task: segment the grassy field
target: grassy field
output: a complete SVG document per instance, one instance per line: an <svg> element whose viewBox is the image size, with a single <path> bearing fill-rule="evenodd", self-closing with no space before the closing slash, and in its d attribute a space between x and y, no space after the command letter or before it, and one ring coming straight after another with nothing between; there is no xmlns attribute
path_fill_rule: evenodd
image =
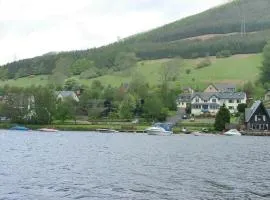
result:
<svg viewBox="0 0 270 200"><path fill-rule="evenodd" d="M251 54L247 55L236 55L229 58L216 59L215 57L211 57L212 64L206 68L196 69L197 65L202 59L190 59L184 60L182 65L179 67L180 72L177 78L174 83L178 85L185 86L189 86L201 88L204 88L207 84L212 82L216 83L227 82L234 83L240 86L247 81L254 81L258 78L259 72L259 68L261 64L262 59L261 54ZM170 59L162 59L160 60L156 60L139 62L136 67L125 71L99 77L95 79L80 79L81 83L86 85L90 85L93 80L99 80L105 85L110 85L118 87L122 83L126 83L130 81L133 75L139 72L144 75L151 86L157 85L160 79L160 70L164 63L170 61ZM37 76L33 77L20 78L16 80L0 81L0 85L2 86L6 84L11 85L21 86L40 85L44 85L48 83L48 76ZM191 70L190 74L186 73L187 68Z"/></svg>

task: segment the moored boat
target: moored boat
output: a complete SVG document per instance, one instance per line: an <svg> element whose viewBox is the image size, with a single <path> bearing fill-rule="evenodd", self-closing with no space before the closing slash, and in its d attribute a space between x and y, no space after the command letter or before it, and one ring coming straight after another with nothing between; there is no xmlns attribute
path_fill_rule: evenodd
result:
<svg viewBox="0 0 270 200"><path fill-rule="evenodd" d="M224 133L224 135L229 136L241 136L242 135L239 131L235 129L232 129Z"/></svg>
<svg viewBox="0 0 270 200"><path fill-rule="evenodd" d="M111 129L96 129L97 132L106 133L117 133L118 131Z"/></svg>
<svg viewBox="0 0 270 200"><path fill-rule="evenodd" d="M12 130L23 131L27 131L31 129L28 128L23 126L19 126L17 125L12 127L8 130Z"/></svg>
<svg viewBox="0 0 270 200"><path fill-rule="evenodd" d="M154 125L150 127L145 130L148 135L153 135L168 136L173 134L172 127L172 125L168 123L155 123Z"/></svg>
<svg viewBox="0 0 270 200"><path fill-rule="evenodd" d="M183 127L181 131L182 133L186 134L190 134L192 132L190 131L184 127Z"/></svg>
<svg viewBox="0 0 270 200"><path fill-rule="evenodd" d="M56 129L44 128L40 128L42 129L38 129L38 131L45 132L58 132L58 130Z"/></svg>

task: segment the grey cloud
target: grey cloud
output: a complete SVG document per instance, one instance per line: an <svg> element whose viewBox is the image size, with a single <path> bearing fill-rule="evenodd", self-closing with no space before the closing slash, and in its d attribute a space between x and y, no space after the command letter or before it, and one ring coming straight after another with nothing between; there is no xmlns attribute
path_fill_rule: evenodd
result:
<svg viewBox="0 0 270 200"><path fill-rule="evenodd" d="M84 0L76 0L82 4L82 8L74 10L72 7L66 12L62 12L58 14L57 10L48 14L43 10L46 16L39 17L43 20L36 20L34 15L28 20L14 19L16 20L6 20L0 19L0 44L6 43L6 46L0 46L0 52L6 52L6 57L0 59L0 64L5 62L17 52L19 57L22 58L26 55L19 53L27 51L27 56L36 56L36 53L43 51L42 47L43 45L47 52L60 49L64 51L71 48L91 48L89 47L104 45L115 40L117 36L125 37L129 34L135 33L149 29L174 21L190 14L195 13L224 1L225 0L192 0L194 1L175 0L94 0L90 1ZM33 44L26 49L24 43L20 46L14 41L23 41L29 44L34 40L40 42L40 45ZM53 1L51 0L47 4L53 8ZM49 38L50 42L46 42L45 38ZM66 36L63 42L62 35ZM46 0L39 0L44 3ZM0 5L4 2L0 0ZM30 35L35 32L34 36ZM62 41L61 45L58 40ZM13 46L9 45L13 42ZM68 39L72 38L75 40Z"/></svg>

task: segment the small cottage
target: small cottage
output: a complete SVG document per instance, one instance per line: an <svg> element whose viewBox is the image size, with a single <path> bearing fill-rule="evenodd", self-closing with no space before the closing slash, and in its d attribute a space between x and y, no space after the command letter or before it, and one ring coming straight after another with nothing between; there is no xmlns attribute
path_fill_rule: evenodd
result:
<svg viewBox="0 0 270 200"><path fill-rule="evenodd" d="M203 91L206 93L222 92L236 92L236 86L233 84L223 83L225 84L221 83L219 84L211 84Z"/></svg>
<svg viewBox="0 0 270 200"><path fill-rule="evenodd" d="M247 108L245 111L245 122L246 128L247 130L260 131L269 131L270 129L270 109L266 109L262 101L256 101L252 106L251 108Z"/></svg>
<svg viewBox="0 0 270 200"><path fill-rule="evenodd" d="M61 100L62 101L66 99L66 98L70 98L77 102L79 102L79 99L76 93L72 91L58 91L57 93L56 91L56 96L57 100Z"/></svg>

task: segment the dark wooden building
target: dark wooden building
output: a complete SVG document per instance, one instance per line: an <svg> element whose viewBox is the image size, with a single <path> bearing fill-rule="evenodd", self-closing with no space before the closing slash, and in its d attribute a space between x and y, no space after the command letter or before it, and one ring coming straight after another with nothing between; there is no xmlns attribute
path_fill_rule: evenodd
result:
<svg viewBox="0 0 270 200"><path fill-rule="evenodd" d="M265 108L262 101L256 101L252 106L251 108L247 108L245 111L245 122L246 128L247 130L258 131L269 131L270 129L270 110Z"/></svg>

